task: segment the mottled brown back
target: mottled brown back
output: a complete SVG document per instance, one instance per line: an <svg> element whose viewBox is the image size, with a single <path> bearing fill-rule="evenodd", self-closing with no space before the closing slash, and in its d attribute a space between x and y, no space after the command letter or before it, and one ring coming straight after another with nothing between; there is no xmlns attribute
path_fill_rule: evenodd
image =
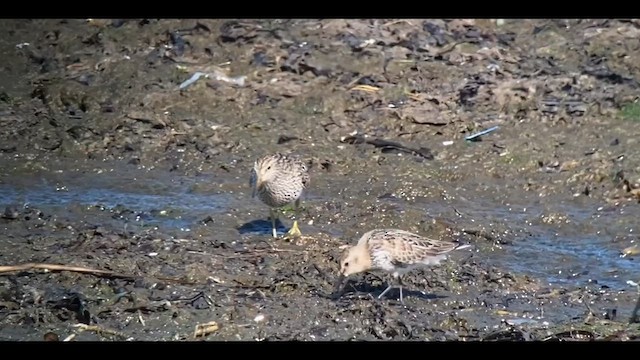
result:
<svg viewBox="0 0 640 360"><path fill-rule="evenodd" d="M445 255L459 247L459 244L431 239L412 233L403 230L393 229L378 229L365 233L358 243L366 242L371 254L374 265L382 269L393 270L399 267L410 267L414 265L425 264L423 265L436 264L443 259Z"/></svg>

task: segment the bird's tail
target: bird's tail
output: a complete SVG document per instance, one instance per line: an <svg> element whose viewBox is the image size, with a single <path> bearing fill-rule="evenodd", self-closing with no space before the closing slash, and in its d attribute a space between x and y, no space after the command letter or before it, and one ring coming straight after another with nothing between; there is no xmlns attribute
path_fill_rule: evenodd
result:
<svg viewBox="0 0 640 360"><path fill-rule="evenodd" d="M460 245L455 248L455 250L459 250L472 247L472 245L468 244L463 244L465 245Z"/></svg>

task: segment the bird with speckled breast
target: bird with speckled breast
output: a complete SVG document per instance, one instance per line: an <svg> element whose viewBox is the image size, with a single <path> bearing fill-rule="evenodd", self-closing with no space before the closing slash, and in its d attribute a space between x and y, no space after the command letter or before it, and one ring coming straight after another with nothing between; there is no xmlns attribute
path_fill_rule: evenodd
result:
<svg viewBox="0 0 640 360"><path fill-rule="evenodd" d="M375 271L379 270L391 274L397 284L390 284L377 298L384 296L392 287L398 287L400 292L400 302L404 305L401 276L417 268L435 265L439 265L451 251L471 247L471 245L462 245L457 243L430 239L407 231L396 229L374 229L363 234L356 245L349 247L343 254L340 260L340 274L335 286L334 294L338 293L347 277L354 274L370 271Z"/></svg>
<svg viewBox="0 0 640 360"><path fill-rule="evenodd" d="M301 197L304 190L308 188L310 179L307 165L298 157L291 154L276 153L274 154L266 155L259 158L255 161L250 178L250 184L252 188L252 197L257 197L265 204L269 206L272 225L272 234L274 238L277 238L276 222L278 218L277 209L293 203L296 216L292 228L284 235L287 237L297 237L301 235L298 225L299 212Z"/></svg>

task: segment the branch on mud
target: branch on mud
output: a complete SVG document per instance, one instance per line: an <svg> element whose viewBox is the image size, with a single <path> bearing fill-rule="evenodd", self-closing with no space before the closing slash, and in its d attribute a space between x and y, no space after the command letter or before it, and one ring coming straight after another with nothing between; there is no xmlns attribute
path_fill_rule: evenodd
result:
<svg viewBox="0 0 640 360"><path fill-rule="evenodd" d="M76 324L72 327L78 328L78 332L87 331L94 332L100 335L110 335L115 336L121 338L125 340L131 340L133 339L122 333L115 330L104 328L94 325ZM78 334L73 334L63 340L64 342L71 341Z"/></svg>
<svg viewBox="0 0 640 360"><path fill-rule="evenodd" d="M193 338L196 339L199 337L204 337L210 334L219 330L219 326L216 321L212 321L210 322L196 325L194 333Z"/></svg>
<svg viewBox="0 0 640 360"><path fill-rule="evenodd" d="M399 143L382 139L370 139L360 134L349 136L347 136L341 139L341 143L358 144L365 143L381 149L383 153L392 151L408 153L417 156L422 157L428 160L434 160L434 155L430 149L423 147L417 149L415 148L408 147Z"/></svg>
<svg viewBox="0 0 640 360"><path fill-rule="evenodd" d="M134 276L122 274L107 270L94 269L85 267L71 266L55 264L37 263L26 263L26 264L6 266L0 266L0 274L19 271L26 271L34 269L40 269L52 271L67 271L91 274L96 276L100 276L131 279L135 278Z"/></svg>
<svg viewBox="0 0 640 360"><path fill-rule="evenodd" d="M7 266L0 266L0 275L7 273L21 271L26 271L34 269L41 269L51 271L68 271L89 274L96 276L110 278L116 278L134 280L142 276L131 275L123 274L107 270L94 269L85 267L61 265L57 264L37 263L28 263L26 264ZM153 277L149 277L158 280L177 283L184 285L196 285L197 282L182 279L178 279L166 277Z"/></svg>

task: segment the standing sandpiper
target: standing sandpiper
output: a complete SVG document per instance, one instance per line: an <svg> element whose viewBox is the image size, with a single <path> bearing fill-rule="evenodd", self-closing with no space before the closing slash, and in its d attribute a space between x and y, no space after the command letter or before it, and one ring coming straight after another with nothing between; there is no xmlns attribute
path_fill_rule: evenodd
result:
<svg viewBox="0 0 640 360"><path fill-rule="evenodd" d="M277 239L276 222L278 217L277 209L293 202L295 207L296 217L292 226L285 236L288 237L297 237L301 235L297 222L299 216L300 199L303 192L308 186L310 178L308 173L308 169L306 164L294 155L277 153L264 156L255 161L250 180L252 191L252 197L258 196L261 201L269 206L273 237Z"/></svg>
<svg viewBox="0 0 640 360"><path fill-rule="evenodd" d="M470 247L472 245L461 245L457 243L435 240L402 230L394 229L376 229L363 234L356 245L351 247L344 252L340 261L340 275L336 284L336 293L341 287L345 279L350 275L368 271L381 270L392 275L397 284L390 284L377 298L384 296L392 287L398 287L400 291L400 302L404 304L403 299L401 276L417 268L432 265L437 265L446 258L448 253L454 250Z"/></svg>

